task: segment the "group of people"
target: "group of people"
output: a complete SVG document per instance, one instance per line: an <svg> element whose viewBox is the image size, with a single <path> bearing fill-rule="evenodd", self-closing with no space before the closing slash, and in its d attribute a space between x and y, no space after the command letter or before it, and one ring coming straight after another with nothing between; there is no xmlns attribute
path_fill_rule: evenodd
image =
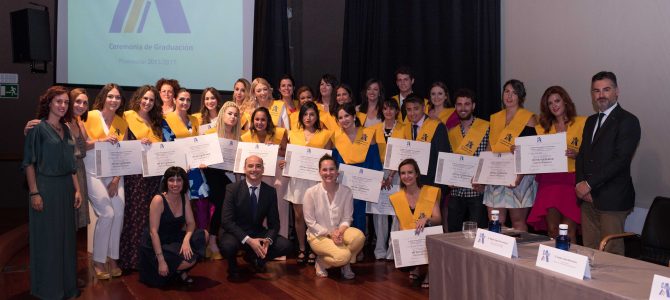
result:
<svg viewBox="0 0 670 300"><path fill-rule="evenodd" d="M474 116L477 98L472 90L458 89L452 99L444 82L432 83L427 100L411 91L415 79L410 69L402 66L394 73L399 93L388 99L380 79L368 79L357 102L350 87L329 74L322 76L317 94L305 85L294 91L294 81L288 74L278 81L280 99L274 101L272 85L263 78L236 80L231 101L224 101L215 88L204 88L199 112L191 114L191 93L172 79L160 79L155 86L145 85L136 90L127 106L120 86L111 83L102 87L89 111L87 91L53 86L40 98L37 117L26 125L24 165L29 187L32 294L42 298L76 296L75 229L89 224L88 209L82 204L90 204L97 217L93 239L93 268L97 279L106 280L132 270L140 270L140 280L151 286L161 286L173 280L192 282L187 272L199 258L227 259L229 279L238 279L237 254L239 249L255 271L265 271L265 261L295 254L297 263L314 263L317 277L327 277L327 268L340 267L343 278L350 279L355 276L350 264L361 259L366 239L375 240L374 255L376 259L393 259L388 239L390 230L421 230L427 226L442 225L445 231L460 231L463 221L474 221L485 228L490 209L500 210L500 221L504 224L508 213L513 228L526 231L528 224L555 237L560 223L568 223L573 238L580 223L586 246L595 247L601 236L623 231L623 222L635 203L629 164L640 137L639 121L617 103L618 89L615 74L603 71L593 76L591 95L601 114L579 118L569 94L559 86L548 87L541 99L539 117L524 108L525 90L523 82L513 79L503 84L502 109L487 121ZM138 175L103 178L95 177L94 143L138 140L146 144L177 139L211 132L225 139L280 145L277 166L264 165L260 157L250 156L244 162L244 175L198 165L187 171L173 166L163 176L145 177ZM566 132L569 173L518 176L514 186L473 185L472 189L435 184L438 153L444 151L477 157L482 151L513 152L515 137ZM396 170L384 170L383 189L399 184L401 190L388 198L397 216L371 215L371 226L367 225L366 202L355 198L349 188L336 182L340 163L382 171L388 137L431 143L427 175L422 175L414 159L403 160ZM281 176L286 148L288 144L333 150L331 156L325 156L318 162L321 182ZM291 208L298 248L294 251L288 239ZM420 268L411 268L409 279L421 280ZM263 176L263 168L276 168L275 176ZM63 281L50 280L49 274L63 274ZM610 251L623 253L615 243ZM427 274L420 285L429 287ZM212 125L201 133L204 124Z"/></svg>

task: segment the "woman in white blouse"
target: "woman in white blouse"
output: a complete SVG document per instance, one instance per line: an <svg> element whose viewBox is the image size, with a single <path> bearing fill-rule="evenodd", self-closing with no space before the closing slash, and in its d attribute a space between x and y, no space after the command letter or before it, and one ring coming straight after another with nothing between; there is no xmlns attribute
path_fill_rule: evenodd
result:
<svg viewBox="0 0 670 300"><path fill-rule="evenodd" d="M355 227L350 227L353 217L353 195L351 190L346 186L337 183L338 169L334 159L329 155L324 155L319 161L319 172L322 182L306 190L303 207L305 222L308 227L307 234L307 239L313 252L317 254L315 268L317 277L328 277L327 269L331 267L341 267L342 278L352 279L356 276L351 269L350 263L356 262L356 257L363 247L365 240L364 234Z"/></svg>

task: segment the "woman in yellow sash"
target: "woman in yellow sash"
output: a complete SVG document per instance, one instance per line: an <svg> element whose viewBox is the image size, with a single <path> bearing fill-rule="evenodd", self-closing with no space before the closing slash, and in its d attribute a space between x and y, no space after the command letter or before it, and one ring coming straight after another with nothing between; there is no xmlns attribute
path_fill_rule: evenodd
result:
<svg viewBox="0 0 670 300"><path fill-rule="evenodd" d="M105 279L121 276L122 272L115 261L119 258L119 244L124 216L124 182L121 176L97 178L95 172L95 157L92 146L96 142L106 142L115 143L124 139L129 125L121 116L125 106L125 100L122 96L122 90L117 84L109 83L104 86L96 97L92 110L88 112L88 116L85 123L85 127L89 140L90 147L84 160L87 171L87 185L91 204L98 218L96 222L93 238L93 265L96 278ZM109 262L109 268L105 263Z"/></svg>
<svg viewBox="0 0 670 300"><path fill-rule="evenodd" d="M251 98L251 85L248 80L243 78L239 78L234 84L233 93L233 99L232 99L240 110L240 120L239 120L242 132L248 130L250 126L251 113L252 113L256 106L255 102Z"/></svg>
<svg viewBox="0 0 670 300"><path fill-rule="evenodd" d="M296 145L324 149L331 149L331 144L330 140L333 133L329 130L321 128L318 109L314 102L307 102L301 106L299 114L299 125L289 132L289 143ZM306 190L319 182L306 179L296 178L290 178L285 199L293 204L296 231L299 247L299 253L297 259L297 263L304 263L307 258L307 263L314 264L315 256L311 253L306 257L305 236L306 231L305 220L303 214L303 201Z"/></svg>
<svg viewBox="0 0 670 300"><path fill-rule="evenodd" d="M520 80L512 79L504 84L502 95L504 109L492 115L490 119L490 146L493 152L512 152L515 138L521 136L530 136L535 135L536 116L531 112L522 108L526 93L524 85ZM527 231L526 218L529 210L533 205L535 197L537 186L533 175L518 175L514 186L500 186L486 185L483 202L489 211L496 209L500 211L500 223L505 224L507 211L509 211L513 228L522 231Z"/></svg>
<svg viewBox="0 0 670 300"><path fill-rule="evenodd" d="M577 225L581 223L581 212L577 202L575 191L575 159L578 153L582 138L582 133L586 118L581 116L577 116L575 106L568 93L561 86L552 86L545 91L541 99L541 108L540 124L536 126L537 134L552 134L562 132L566 133L567 144L566 155L568 159L568 172L540 174L536 175L535 179L538 184L535 203L526 221L537 230L547 230L550 237L555 238L559 232L558 228L559 224L568 224L568 234L572 241L576 241L576 233Z"/></svg>
<svg viewBox="0 0 670 300"><path fill-rule="evenodd" d="M162 105L161 109L163 115L175 111L175 96L177 91L181 88L178 81L174 79L161 78L157 81L155 86L159 91Z"/></svg>
<svg viewBox="0 0 670 300"><path fill-rule="evenodd" d="M250 130L244 134L240 138L242 142L273 144L279 145L278 157L276 166L266 166L275 168L275 176L263 176L263 181L271 186L275 187L277 194L277 203L280 222L280 229L279 234L285 237L288 237L289 203L284 200L288 183L288 177L281 176L283 167L287 141L288 140L285 128L281 128L275 127L271 119L270 113L267 108L260 106L252 113L252 122Z"/></svg>
<svg viewBox="0 0 670 300"><path fill-rule="evenodd" d="M369 127L382 122L383 116L383 112L382 103L385 98L384 90L382 82L378 79L372 78L365 83L364 88L361 92L361 104L357 107L358 115L362 118L361 122L364 127Z"/></svg>
<svg viewBox="0 0 670 300"><path fill-rule="evenodd" d="M123 225L120 242L120 256L118 264L121 269L130 271L138 269L140 250L143 235L148 225L149 213L149 205L154 195L158 192L161 176L145 177L141 174L124 176L125 202ZM136 90L130 101L130 110L124 111L124 119L128 124L128 132L125 140L141 140L143 144L149 144L153 142L162 142L161 124L162 120L161 105L158 91L154 86L144 85Z"/></svg>
<svg viewBox="0 0 670 300"><path fill-rule="evenodd" d="M459 119L457 114L454 114L455 110L449 98L449 93L446 85L443 82L439 81L432 84L430 90L430 100L427 107L427 112L428 116L434 119L437 119L444 123L448 130L459 124Z"/></svg>
<svg viewBox="0 0 670 300"><path fill-rule="evenodd" d="M251 98L256 102L256 108L261 107L265 107L270 114L270 119L273 123L274 127L279 127L288 129L290 125L289 124L288 114L286 108L283 104L283 101L273 101L272 96L273 88L266 79L258 77L254 79L251 84Z"/></svg>
<svg viewBox="0 0 670 300"><path fill-rule="evenodd" d="M330 103L336 98L336 94L335 87L338 86L339 82L337 78L334 75L325 73L321 78L319 82L319 92L315 100L316 104L321 105L323 111L330 113ZM335 128L329 128L332 130Z"/></svg>
<svg viewBox="0 0 670 300"><path fill-rule="evenodd" d="M432 226L440 224L442 219L439 205L441 197L441 192L439 188L427 185L422 185L418 180L420 172L417 162L413 159L406 159L399 164L398 171L400 175L400 180L401 190L391 195L390 199L400 224L400 230L404 230L415 229L417 233L421 232L426 227ZM412 281L420 278L420 269L418 265L410 272L409 277ZM429 288L429 283L428 272L421 285L424 288Z"/></svg>
<svg viewBox="0 0 670 300"><path fill-rule="evenodd" d="M288 115L298 111L299 107L298 106L298 101L294 99L294 89L295 87L293 78L290 75L286 74L280 78L279 85L279 90L281 97L278 101L282 104L286 111Z"/></svg>
<svg viewBox="0 0 670 300"><path fill-rule="evenodd" d="M305 103L309 102L313 102L314 98L313 96L314 94L311 88L307 86L301 86L296 92L298 99L298 109L290 114L289 113L290 127L292 129L296 129L299 125L299 117L300 109ZM322 115L321 107L315 103L318 113Z"/></svg>
<svg viewBox="0 0 670 300"><path fill-rule="evenodd" d="M333 156L338 164L343 163L369 169L381 171L382 165L379 153L379 149L374 137L375 133L374 129L362 127L358 118L356 118L356 113L354 104L350 102L342 105L337 109L338 123L340 128L335 131L332 138L333 144ZM354 199L354 209L352 226L357 228L363 232L366 230L366 202L358 199ZM359 255L360 260L363 260L362 251Z"/></svg>
<svg viewBox="0 0 670 300"><path fill-rule="evenodd" d="M210 189L210 202L215 207L209 223L209 237L208 246L206 250L206 258L210 258L213 260L219 260L223 259L217 244L217 239L221 225L221 217L223 201L225 197L226 186L238 177L229 172L214 168L205 168L203 170ZM239 141L241 134L240 121L240 110L234 101L226 101L223 105L217 115L214 128L219 138L226 138L224 139Z"/></svg>
<svg viewBox="0 0 670 300"><path fill-rule="evenodd" d="M203 91L201 98L200 107L200 112L193 114L198 120L199 124L202 125L209 124L216 121L218 114L223 102L219 93L215 88L211 87L206 87Z"/></svg>

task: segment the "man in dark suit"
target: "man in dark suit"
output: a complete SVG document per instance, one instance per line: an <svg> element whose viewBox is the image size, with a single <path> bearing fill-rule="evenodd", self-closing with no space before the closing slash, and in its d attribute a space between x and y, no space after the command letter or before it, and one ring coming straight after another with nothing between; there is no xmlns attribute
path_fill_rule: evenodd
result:
<svg viewBox="0 0 670 300"><path fill-rule="evenodd" d="M623 232L626 218L633 208L635 200L635 193L630 172L631 162L640 139L641 129L637 117L622 108L617 102L619 93L615 73L603 71L596 74L592 77L591 96L600 113L592 115L587 119L583 132L583 138L579 153L576 159L576 192L581 209L582 227L584 245L591 248L597 249L602 238L608 235ZM605 250L612 253L624 255L624 245L622 240L616 240L609 243Z"/></svg>
<svg viewBox="0 0 670 300"><path fill-rule="evenodd" d="M277 233L280 227L276 193L274 188L261 181L264 171L263 160L257 156L249 156L244 163L245 180L227 185L222 211L222 226L224 230L220 234L219 241L221 249L228 262L228 271L229 279L239 279L239 271L236 259L237 252L240 247L245 251L245 260L249 261L256 272L265 272L265 262L276 257L288 255L291 251L291 245L289 241ZM266 219L267 228L262 225Z"/></svg>

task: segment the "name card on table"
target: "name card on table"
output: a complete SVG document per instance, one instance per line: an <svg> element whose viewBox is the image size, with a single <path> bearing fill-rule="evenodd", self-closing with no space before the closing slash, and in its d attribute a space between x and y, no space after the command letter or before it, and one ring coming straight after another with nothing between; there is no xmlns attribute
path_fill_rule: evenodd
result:
<svg viewBox="0 0 670 300"><path fill-rule="evenodd" d="M655 274L653 280L650 293L649 300L658 300L662 299L665 300L670 299L670 278L658 275Z"/></svg>
<svg viewBox="0 0 670 300"><path fill-rule="evenodd" d="M489 231L484 229L478 228L476 234L476 236L473 247L479 249L502 256L509 258L515 257L518 258L518 254L516 240L514 237L509 236Z"/></svg>
<svg viewBox="0 0 670 300"><path fill-rule="evenodd" d="M578 279L582 280L585 278L591 278L590 269L587 256L581 255L545 245L540 245L538 249L538 253L536 261L536 266L566 275Z"/></svg>

